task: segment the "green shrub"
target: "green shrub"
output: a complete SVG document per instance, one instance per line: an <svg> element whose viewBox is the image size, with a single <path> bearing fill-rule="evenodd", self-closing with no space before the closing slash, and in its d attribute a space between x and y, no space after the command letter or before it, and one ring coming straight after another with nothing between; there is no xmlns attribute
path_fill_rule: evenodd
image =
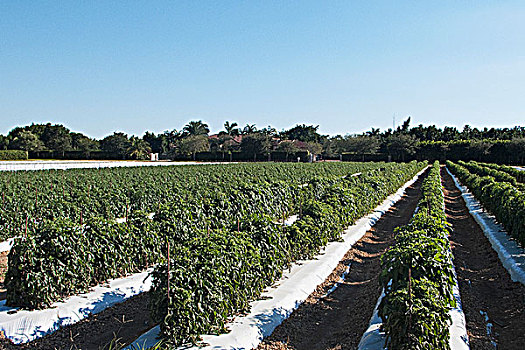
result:
<svg viewBox="0 0 525 350"><path fill-rule="evenodd" d="M26 160L28 159L28 155L27 151L19 150L0 150L0 160Z"/></svg>

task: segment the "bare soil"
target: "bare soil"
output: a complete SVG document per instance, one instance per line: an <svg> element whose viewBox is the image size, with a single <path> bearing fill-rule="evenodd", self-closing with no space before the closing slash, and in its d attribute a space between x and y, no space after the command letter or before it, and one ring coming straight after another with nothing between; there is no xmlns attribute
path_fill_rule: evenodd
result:
<svg viewBox="0 0 525 350"><path fill-rule="evenodd" d="M0 252L0 300L4 300L6 296L6 292L4 284L5 275L7 271L8 263L8 257L9 251L4 251L6 252Z"/></svg>
<svg viewBox="0 0 525 350"><path fill-rule="evenodd" d="M463 306L467 324L467 329L472 349L494 349L493 340L497 345L497 349L525 349L525 286L511 280L510 276L501 263L495 251L479 226L470 214L467 208L459 190L455 186L452 178L443 167L441 171L444 189L447 219L453 226L453 232L450 238ZM486 312L490 321L493 325L494 336L488 337L486 329L486 322L480 311Z"/></svg>
<svg viewBox="0 0 525 350"><path fill-rule="evenodd" d="M130 343L140 334L145 332L154 325L150 319L148 306L149 298L149 293L142 293L124 302L107 309L100 313L92 315L76 324L61 328L55 332L29 343L20 345L15 345L6 340L0 340L0 349L13 350L25 350L29 349L48 350L91 350L108 349L111 342L114 341L116 345L122 345Z"/></svg>
<svg viewBox="0 0 525 350"><path fill-rule="evenodd" d="M259 345L258 350L292 349L301 350L334 349L355 349L368 325L381 291L378 279L380 271L380 257L393 242L393 232L396 227L404 225L411 219L419 198L422 179L426 176L421 176L413 185L408 188L403 198L394 205L346 254L337 267L332 273L289 318L276 328L271 336L267 338ZM345 280L329 297L323 298L326 293L339 279L350 263L350 271Z"/></svg>

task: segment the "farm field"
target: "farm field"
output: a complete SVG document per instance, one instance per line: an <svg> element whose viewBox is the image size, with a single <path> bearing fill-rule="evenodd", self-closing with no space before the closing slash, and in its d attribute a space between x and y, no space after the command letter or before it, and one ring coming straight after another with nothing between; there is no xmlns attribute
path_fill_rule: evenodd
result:
<svg viewBox="0 0 525 350"><path fill-rule="evenodd" d="M195 162L187 161L183 162L163 161L157 161L153 162L149 161L107 161L85 160L80 161L66 160L31 160L27 161L0 161L0 171L14 171L45 170L63 170L72 169L101 168L129 167L150 166L167 166L184 165L207 164L211 164L204 162ZM222 164L220 163L211 163L214 164Z"/></svg>
<svg viewBox="0 0 525 350"><path fill-rule="evenodd" d="M251 258L240 250L231 261L248 267L250 263L267 264L253 281L260 286L249 286L243 304L259 292L263 286L280 275L280 270L293 260L310 256L330 240L336 239L342 227L364 214L421 168L423 164L413 163L402 166L380 163L351 163L341 164L328 163L324 164L267 164L218 166L158 168L141 168L2 173L4 191L8 192L3 213L12 215L13 221L9 222L8 215L2 216L16 239L9 256L9 268L6 275L7 305L42 308L66 296L80 292L99 282L141 270L165 259L162 250L171 245L173 263L187 266L187 261L177 261L185 250L197 257L209 253L198 249L225 249L223 244L231 244L228 252L250 248L268 256L262 260L256 255L254 261L239 261L234 259ZM293 213L300 214L301 219L286 229L272 222ZM37 219L26 225L23 220L16 231L16 210L34 214ZM97 193L103 195L107 205L126 208L116 215L105 206L98 210L103 199ZM275 246L271 241L260 247L251 248L250 244L262 244L261 239L279 240L282 244ZM153 183L157 186L152 188L163 196L147 195L144 189ZM353 204L340 212L335 213L334 206L347 202ZM159 285L164 275L161 263L156 270ZM119 216L127 216L128 222L119 224L113 220ZM156 213L152 220L136 210ZM202 330L184 330L188 337ZM34 192L30 185L37 183L42 187ZM241 308L232 304L229 310ZM69 210L54 211L57 207ZM251 235L263 236L254 240ZM17 204L8 205L13 199ZM320 225L312 225L315 219ZM204 280L214 276L202 276Z"/></svg>
<svg viewBox="0 0 525 350"><path fill-rule="evenodd" d="M2 211L4 239L16 237L6 263L6 252L0 257L8 267L5 275L2 313L17 307L38 312L67 297L81 293L105 281L152 269L151 290L29 343L13 345L6 339L0 345L9 349L101 349L113 341L112 348L121 348L156 324L165 344L181 345L199 341L201 334L222 333L233 315L244 314L265 289L277 281L296 261L307 262L323 253L323 247L340 239L343 230L371 211L425 167L426 163L389 163L245 164L134 168L0 172L1 188L5 193ZM525 295L524 285L513 281L479 225L472 219L457 187L445 167L436 163L405 190L405 195L349 249L332 273L261 345L258 349L309 349L358 348L382 289L386 292L379 310L388 333L382 336L394 350L425 341L437 349L449 349L448 310L457 306L452 297L453 268L455 264L471 349L488 349L495 344L504 349L518 349L525 341L525 309L520 301ZM448 169L462 181L502 225L519 250L523 238L523 198L521 173L513 168L473 162L447 163ZM398 313L398 308L413 299L425 308ZM426 323L427 327L422 333L416 325ZM421 252L423 260L413 259ZM435 314L427 320L429 309ZM95 331L100 337L90 337Z"/></svg>

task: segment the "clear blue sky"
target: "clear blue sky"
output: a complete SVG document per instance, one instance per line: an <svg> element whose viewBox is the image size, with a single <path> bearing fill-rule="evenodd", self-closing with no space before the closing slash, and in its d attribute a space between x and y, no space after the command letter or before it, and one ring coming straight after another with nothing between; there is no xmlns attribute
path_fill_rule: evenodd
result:
<svg viewBox="0 0 525 350"><path fill-rule="evenodd" d="M63 1L0 1L0 133L6 134L12 127L37 122L58 122L94 137L101 137L118 130L133 134L181 128L187 121L201 119L209 123L212 131L219 131L225 120L256 124L260 128L270 124L280 130L301 123L319 124L321 132L330 134L362 132L372 127L391 128L393 114L400 120L411 114L414 124L493 126L525 125L525 1L517 1L160 1Z"/></svg>

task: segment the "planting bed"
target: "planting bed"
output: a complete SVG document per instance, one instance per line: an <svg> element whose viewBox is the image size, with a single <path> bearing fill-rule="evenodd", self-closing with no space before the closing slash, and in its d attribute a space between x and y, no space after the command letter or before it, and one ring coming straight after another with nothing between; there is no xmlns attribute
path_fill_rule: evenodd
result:
<svg viewBox="0 0 525 350"><path fill-rule="evenodd" d="M405 168L396 169L391 165L372 164L363 166L344 165L341 169L331 166L324 169L329 171L323 173L327 175L325 179L319 178L312 180L308 180L309 174L305 173L302 169L315 169L294 165L293 171L299 171L299 176L294 177L296 182L288 185L281 183L260 183L261 187L255 188L256 194L251 197L249 193L253 193L253 188L239 200L239 203L246 205L239 211L235 207L227 208L223 213L210 211L218 209L220 207L217 196L217 192L214 192L214 198L210 200L204 196L200 197L196 200L192 200L192 207L189 207L190 211L202 210L198 208L204 208L204 213L198 214L200 218L206 219L201 221L202 225L188 227L189 231L196 234L196 239L190 238L188 244L194 240L196 244L200 244L205 243L204 248L208 249L218 243L217 248L222 249L220 245L223 239L222 235L226 234L230 242L227 244L234 244L232 248L238 250L247 249L252 244L261 245L260 241L256 240L251 243L250 232L264 232L262 231L251 231L255 228L259 227L275 237L282 235L280 239L286 239L286 243L285 248L289 243L291 246L279 254L285 253L290 256L285 259L295 258L293 259L312 256L319 250L319 248L329 240L337 239L342 226L352 222L360 216L369 211L374 204L381 200L389 193L391 193L424 165L415 163ZM125 245L130 243L124 241L120 244L118 239L129 236L131 238L140 233L142 240L145 233L156 235L160 234L165 235L172 231L171 225L178 225L185 222L184 216L178 217L179 213L173 209L179 210L175 202L174 205L157 211L153 221L147 218L142 214L138 217L134 214L130 215L132 220L124 224L112 224L108 221L91 221L86 219L85 226L80 226L72 222L70 223L66 221L65 225L59 221L57 226L54 222L51 226L46 224L41 227L36 227L35 233L29 231L29 235L21 240L17 240L11 254L16 257L21 255L25 251L30 254L47 254L46 250L39 252L34 247L41 247L47 249L53 246L47 246L48 243L43 244L37 242L46 242L46 235L50 235L52 240L59 239L66 236L69 244L70 239L72 244L70 250L78 249L79 245L74 242L78 239L82 240L89 237L95 238L95 243L91 238L88 241L96 244L94 246L106 247L107 243L100 242L96 242L99 238L98 233L108 229L113 231L107 231L117 233L117 240L113 242L114 238L110 237L109 244L118 244L114 247L122 248L123 243ZM57 293L51 290L50 294L43 294L33 301L29 298L33 294L26 294L31 291L27 288L23 293L23 299L12 290L11 295L16 297L10 301L13 303L17 300L25 300L38 307L45 306L57 296L63 293L63 289ZM272 215L277 218L286 214L292 214L294 210L300 214L300 218L288 226L280 225L276 225L266 219L256 216L265 215ZM182 241L174 240L172 244L173 249L172 260L180 256L180 248L185 249L185 241L189 238L181 236ZM159 270L155 271L154 279L160 279L154 283L155 288L162 287L162 265L159 265ZM360 176L355 177L341 178L337 179L337 170L341 173L352 174L359 170L364 170ZM65 264L65 269L60 265L56 265L61 268L59 278L67 277L69 273L69 266ZM18 279L17 274L11 274L10 279L11 283L17 279L20 287L24 288L24 279ZM30 264L19 270L25 273L35 268L42 269L37 265L32 265ZM265 280L272 279L281 273L276 269L273 275L266 275ZM241 219L231 220L234 212L241 212L242 216ZM282 178L290 179L290 173L282 172L278 175ZM73 289L70 289L73 294L77 288L84 289L84 286L72 284ZM254 168L246 165L244 172L253 172ZM314 242L309 242L308 234L313 236L318 241ZM156 310L163 310L155 305L155 301L149 309ZM236 283L236 278L246 278L239 274L238 276L228 281ZM79 324L90 323L90 319L97 319L96 315ZM67 258L64 262L68 265L72 255L68 253ZM116 267L118 273L119 265L108 265L108 268L114 269ZM155 261L153 257L146 260L146 265ZM310 225L318 219L320 227ZM44 270L34 270L34 273L41 275ZM366 169L374 169L382 166L385 168L379 170L371 171ZM75 273L84 273L74 264L76 269ZM260 293L256 287L249 293ZM79 261L89 261L83 259L82 255L78 255ZM26 263L32 260L20 260L19 257L17 261ZM174 281L172 283L178 288L182 286ZM239 240L238 243L230 241L235 237ZM158 294L155 298L158 302L162 302ZM260 254L269 254L264 250L260 250ZM253 261L247 260L246 263L251 264L258 261ZM256 213L251 208L261 208ZM161 249L163 245L162 239L159 243ZM269 249L263 246L255 249ZM44 338L52 339L54 334ZM300 200L294 199L298 193ZM74 254L84 254L81 250ZM55 259L62 259L57 254ZM115 263L123 264L116 259ZM56 273L56 270L47 270L51 272ZM57 250L52 250L53 254L56 254ZM343 204L348 201L350 206ZM12 269L17 269L16 263ZM205 182L205 179L200 179L199 181ZM54 264L52 259L48 263ZM270 271L262 270L266 274ZM297 186L306 183L306 186ZM133 303L134 298L128 302ZM293 235L298 235L296 240ZM283 166L279 166L284 170L286 170ZM166 215L170 215L177 214L172 217ZM190 252L196 251L190 248ZM165 261L161 257L160 262ZM188 266L186 263L180 266ZM120 265L127 269L126 265ZM50 285L44 285L47 289ZM271 250L276 248L270 246ZM246 256L244 253L239 256ZM272 266L273 269L279 266ZM163 297L166 294L159 294ZM317 232L314 236L312 232ZM231 252L229 247L227 252ZM143 259L142 254L139 259ZM89 269L85 271L91 273ZM311 174L318 173L313 171ZM287 261L283 260L280 264ZM269 170L265 170L267 174ZM138 231L134 233L136 228ZM97 262L96 258L93 262ZM175 267L171 268L175 271ZM319 167L316 169L323 169ZM155 225L162 225L158 227ZM225 257L223 253L222 258ZM307 250L304 249L308 246ZM237 264L237 262L231 262Z"/></svg>
<svg viewBox="0 0 525 350"><path fill-rule="evenodd" d="M467 324L468 333L472 349L494 349L494 343L498 349L522 349L525 342L525 288L522 284L512 281L482 230L470 214L461 195L461 191L456 187L452 178L445 169L442 169L447 219L453 226L453 231L450 238ZM492 324L492 332L490 337L487 333L487 323ZM489 316L487 321L483 313Z"/></svg>
<svg viewBox="0 0 525 350"><path fill-rule="evenodd" d="M394 229L407 223L411 217L419 199L422 177L408 188L403 198L399 201L348 251L329 277L312 293L304 303L267 338L259 345L258 350L291 349L303 350L318 349L355 349L367 327L376 302L381 292L378 280L380 269L380 257L393 241L392 233ZM323 297L341 277L351 263L351 268L343 283L327 297Z"/></svg>

